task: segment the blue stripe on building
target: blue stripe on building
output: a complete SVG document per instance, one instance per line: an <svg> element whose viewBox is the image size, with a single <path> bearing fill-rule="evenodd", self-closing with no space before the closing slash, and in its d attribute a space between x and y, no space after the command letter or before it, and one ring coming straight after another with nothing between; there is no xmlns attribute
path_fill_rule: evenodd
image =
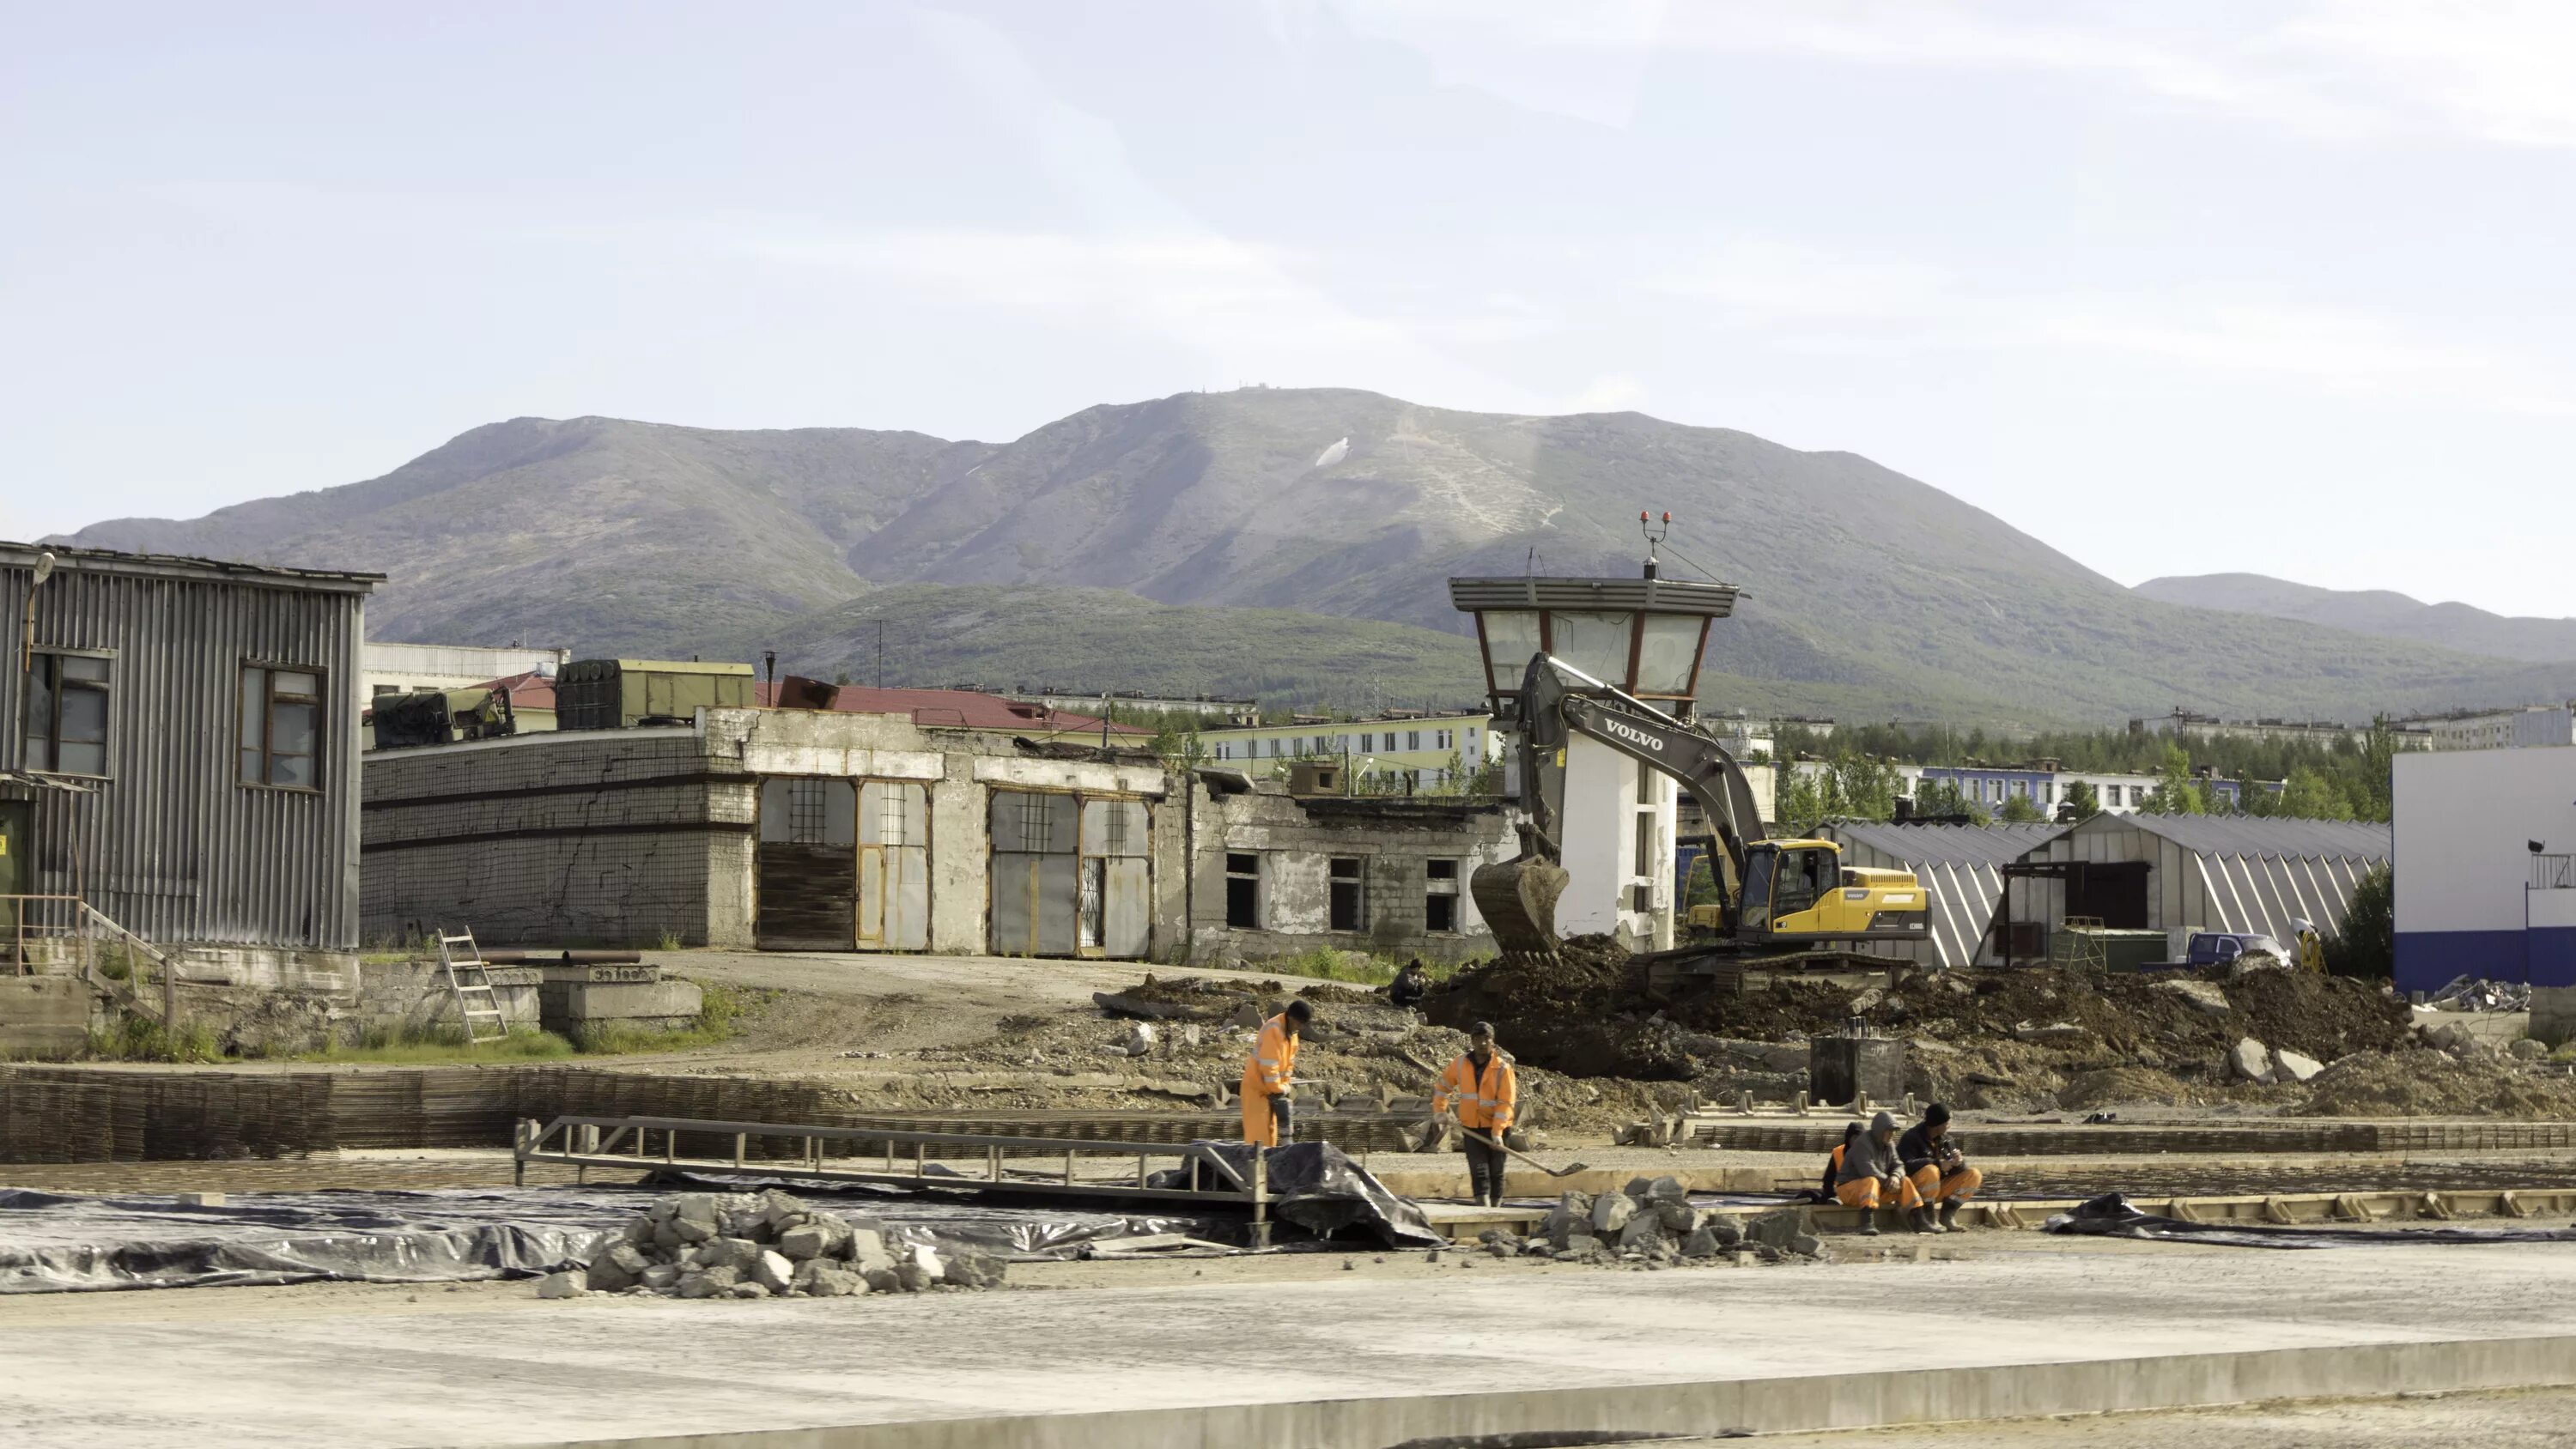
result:
<svg viewBox="0 0 2576 1449"><path fill-rule="evenodd" d="M2576 986L2576 928L2549 928L2397 933L2394 945L2395 987L2401 992L2437 990L2459 976L2502 981L2525 981L2538 986Z"/></svg>

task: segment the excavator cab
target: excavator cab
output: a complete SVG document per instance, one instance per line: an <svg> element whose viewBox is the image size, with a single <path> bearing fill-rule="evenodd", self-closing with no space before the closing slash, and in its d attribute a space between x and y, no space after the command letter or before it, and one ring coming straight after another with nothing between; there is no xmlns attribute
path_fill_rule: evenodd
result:
<svg viewBox="0 0 2576 1449"><path fill-rule="evenodd" d="M1802 839L1754 842L1747 848L1744 903L1736 934L1739 939L1784 942L1920 937L1928 932L1927 896L1911 871L1848 868L1841 863L1841 847L1832 841Z"/></svg>

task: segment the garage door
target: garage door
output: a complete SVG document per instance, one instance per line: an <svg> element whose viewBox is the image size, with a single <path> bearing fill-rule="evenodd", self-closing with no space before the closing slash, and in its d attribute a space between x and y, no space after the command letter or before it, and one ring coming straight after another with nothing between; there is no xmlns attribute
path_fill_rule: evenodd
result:
<svg viewBox="0 0 2576 1449"><path fill-rule="evenodd" d="M760 798L755 940L760 949L850 950L857 899L856 786L848 779L770 777L763 779Z"/></svg>
<svg viewBox="0 0 2576 1449"><path fill-rule="evenodd" d="M857 943L862 949L923 950L928 946L927 816L925 787L919 783L872 781L861 784L858 794L858 902Z"/></svg>
<svg viewBox="0 0 2576 1449"><path fill-rule="evenodd" d="M1084 799L1071 794L998 790L990 797L991 863L990 949L999 954L1141 958L1150 948L1150 810L1144 802L1130 799Z"/></svg>

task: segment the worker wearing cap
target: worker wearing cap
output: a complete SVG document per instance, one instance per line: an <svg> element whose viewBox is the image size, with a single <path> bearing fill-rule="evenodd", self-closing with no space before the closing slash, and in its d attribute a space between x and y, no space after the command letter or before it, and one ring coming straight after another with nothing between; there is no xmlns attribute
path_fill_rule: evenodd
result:
<svg viewBox="0 0 2576 1449"><path fill-rule="evenodd" d="M1516 1072L1511 1058L1496 1047L1494 1026L1480 1020L1471 1027L1469 1049L1444 1070L1433 1103L1435 1114L1456 1120L1467 1159L1472 1199L1478 1203L1499 1206L1503 1199L1505 1153L1499 1144L1513 1123L1517 1094Z"/></svg>
<svg viewBox="0 0 2576 1449"><path fill-rule="evenodd" d="M1239 1084L1245 1141L1269 1148L1293 1140L1293 1103L1289 1089L1302 1030L1312 1017L1312 1005L1304 999L1294 999L1280 1012L1263 1023Z"/></svg>
<svg viewBox="0 0 2576 1449"><path fill-rule="evenodd" d="M1927 1107L1919 1123L1900 1137L1896 1151L1901 1165L1923 1203L1937 1206L1936 1232L1955 1228L1959 1205L1972 1196L1982 1183L1982 1171L1968 1164L1949 1134L1950 1112L1945 1104L1936 1102Z"/></svg>
<svg viewBox="0 0 2576 1449"><path fill-rule="evenodd" d="M1890 1115L1882 1111L1874 1116L1867 1131L1848 1145L1837 1179L1836 1199L1841 1205L1865 1209L1861 1233L1878 1235L1874 1212L1887 1202L1907 1210L1910 1225L1918 1232L1929 1231L1929 1221L1914 1182L1903 1174L1897 1154L1897 1129Z"/></svg>

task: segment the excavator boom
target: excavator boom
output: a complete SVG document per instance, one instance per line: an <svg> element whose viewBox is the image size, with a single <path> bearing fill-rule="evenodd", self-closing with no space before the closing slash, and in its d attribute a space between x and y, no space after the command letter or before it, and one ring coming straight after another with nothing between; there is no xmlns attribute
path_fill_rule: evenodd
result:
<svg viewBox="0 0 2576 1449"><path fill-rule="evenodd" d="M1504 954L1546 955L1556 951L1555 905L1567 882L1557 842L1563 795L1563 749L1570 734L1582 734L1677 780L1700 804L1721 842L1714 859L1726 900L1739 901L1748 846L1764 837L1759 808L1741 767L1722 746L1673 717L1544 653L1532 658L1524 676L1513 727L1519 738L1521 797L1527 818L1517 859L1480 868L1471 878L1470 891Z"/></svg>

